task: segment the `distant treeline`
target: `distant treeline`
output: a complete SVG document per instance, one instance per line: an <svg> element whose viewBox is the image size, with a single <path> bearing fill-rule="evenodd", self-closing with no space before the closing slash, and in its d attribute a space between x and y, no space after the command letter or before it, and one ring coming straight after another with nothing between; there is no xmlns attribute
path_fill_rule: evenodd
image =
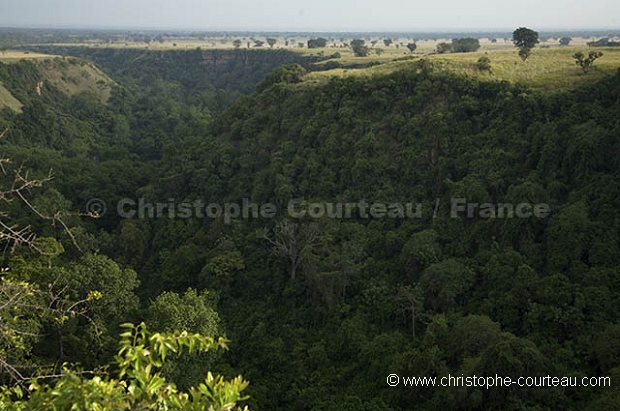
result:
<svg viewBox="0 0 620 411"><path fill-rule="evenodd" d="M382 32L277 32L221 31L128 30L63 29L40 29L0 28L0 47L13 47L22 45L70 43L105 43L112 44L137 43L148 44L152 42L191 40L210 41L217 39L228 39L245 38L251 40L255 37L282 37L286 39L315 38L319 35L332 43L338 40L364 39L369 41L373 38L405 38L413 41L422 40L435 40L472 37L476 38L503 39L511 39L512 31L452 32L392 31ZM541 39L568 37L595 38L612 38L620 36L620 32L607 30L594 30L588 31L580 30L568 31L540 32Z"/></svg>

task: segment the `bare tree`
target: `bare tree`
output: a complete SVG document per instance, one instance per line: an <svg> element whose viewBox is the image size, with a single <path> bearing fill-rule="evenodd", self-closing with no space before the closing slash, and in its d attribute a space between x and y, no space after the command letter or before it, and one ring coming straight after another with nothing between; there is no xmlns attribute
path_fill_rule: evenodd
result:
<svg viewBox="0 0 620 411"><path fill-rule="evenodd" d="M415 341L416 336L415 325L417 315L421 307L422 301L421 293L418 287L406 286L399 288L399 289L394 299L402 305L397 312L405 314L409 312L411 316L412 337Z"/></svg>
<svg viewBox="0 0 620 411"><path fill-rule="evenodd" d="M32 330L32 321L15 321L25 316L40 318L46 317L53 319L53 323L60 327L70 318L77 317L82 317L96 328L95 335L99 335L95 321L90 316L88 302L101 298L101 294L97 292L90 293L86 298L75 301L70 300L67 296L69 291L67 286L58 287L56 283L48 285L45 290L29 283L2 278L0 285L0 354L0 375L6 373L10 379L23 387L33 376L26 372L34 367L26 364L12 363L6 352L15 353L24 347L25 339L41 337L37 330ZM61 338L59 342L60 357L63 357ZM36 378L51 378L51 374L47 373ZM52 373L59 371L55 369ZM3 270L4 275L7 270Z"/></svg>
<svg viewBox="0 0 620 411"><path fill-rule="evenodd" d="M64 217L71 215L87 216L94 218L100 217L93 213L70 213L60 210L55 211L52 215L45 214L34 207L29 198L32 190L39 188L54 178L51 169L44 178L30 178L29 172L24 170L23 164L14 170L8 170L11 159L3 157L0 160L0 176L9 179L5 187L0 187L0 202L11 203L19 201L40 219L48 221L53 225L59 224L78 250L82 251L70 229L64 221ZM0 242L5 243L4 252L14 252L17 246L26 246L42 255L48 255L47 251L42 248L30 226L21 227L11 223L9 217L6 212L0 210ZM4 137L9 129L5 129L0 135L0 138ZM12 172L13 177L9 178Z"/></svg>
<svg viewBox="0 0 620 411"><path fill-rule="evenodd" d="M262 233L262 237L272 245L274 251L277 255L287 259L287 268L291 279L295 279L297 271L301 263L304 250L319 244L319 231L316 224L299 224L284 220L276 224L273 230L266 230Z"/></svg>
<svg viewBox="0 0 620 411"><path fill-rule="evenodd" d="M37 328L30 319L48 317L59 326L72 317L83 317L96 327L95 323L89 316L87 302L100 298L101 294L94 291L84 299L76 301L69 300L67 287L59 287L55 281L44 289L30 283L11 278L6 268L1 268L0 273L0 375L5 374L17 383L23 386L32 376L23 371L33 367L14 362L16 355L25 345L26 339L39 337ZM53 225L59 224L68 235L75 247L81 251L73 234L63 219L69 215L84 215L92 217L99 217L91 213L85 214L56 211L50 216L35 207L30 199L33 191L53 179L51 170L44 178L31 178L28 172L24 170L23 164L15 169L10 169L11 159L3 157L0 160L0 204L20 203L40 220L48 221ZM63 249L55 240L47 238L38 238L29 226L20 226L14 223L6 211L0 210L0 243L4 243L4 253L13 253L18 247L27 247L39 255L53 256L58 254L58 248ZM9 129L0 132L0 138L4 137Z"/></svg>

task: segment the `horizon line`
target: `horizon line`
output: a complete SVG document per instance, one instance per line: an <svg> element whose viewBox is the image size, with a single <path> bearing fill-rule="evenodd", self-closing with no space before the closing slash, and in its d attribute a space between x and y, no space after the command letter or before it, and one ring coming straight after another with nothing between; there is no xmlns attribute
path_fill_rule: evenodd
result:
<svg viewBox="0 0 620 411"><path fill-rule="evenodd" d="M427 34L444 33L510 33L514 31L514 28L477 28L423 29L388 29L380 30L376 29L368 30L354 30L350 29L344 30L320 30L298 29L264 29L214 28L210 29L200 28L144 27L104 26L46 26L42 25L30 26L6 26L0 25L0 30L57 30L96 31L157 31L161 32L168 31L184 33L196 32L201 33L218 33L220 32L229 33L305 33L311 34L320 33L341 34L354 33L423 33ZM542 32L550 33L561 32L610 32L617 31L620 36L620 28L538 28L532 27L532 29Z"/></svg>

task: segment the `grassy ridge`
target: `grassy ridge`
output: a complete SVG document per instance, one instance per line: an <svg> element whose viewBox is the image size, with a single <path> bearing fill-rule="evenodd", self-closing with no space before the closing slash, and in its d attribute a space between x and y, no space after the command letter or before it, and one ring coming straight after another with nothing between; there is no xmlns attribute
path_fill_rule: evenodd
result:
<svg viewBox="0 0 620 411"><path fill-rule="evenodd" d="M29 95L36 96L46 92L45 85L50 85L69 97L84 92L94 94L100 102L105 103L110 96L111 90L115 82L111 79L92 63L85 60L55 56L50 54L10 52L4 53L0 59L0 65L5 71L4 84L0 83L0 108L7 107L16 112L20 112L22 106L29 98L25 95L16 94L11 84L26 75L23 71L25 66L32 65L34 75L30 79L26 91Z"/></svg>
<svg viewBox="0 0 620 411"><path fill-rule="evenodd" d="M25 59L29 60L34 59L43 59L50 58L50 55L25 51L9 50L0 53L0 63L8 64L17 62ZM0 108L7 107L16 112L21 112L22 103L11 94L9 90L8 91L0 81Z"/></svg>
<svg viewBox="0 0 620 411"><path fill-rule="evenodd" d="M0 62L5 63L10 63L19 61L25 59L29 60L32 59L47 59L51 57L57 57L48 55L50 54L45 54L27 51L10 50L0 53Z"/></svg>
<svg viewBox="0 0 620 411"><path fill-rule="evenodd" d="M114 82L91 62L69 58L56 58L52 59L39 60L37 65L45 80L51 83L64 93L70 96L86 91L96 94L103 103L108 100Z"/></svg>

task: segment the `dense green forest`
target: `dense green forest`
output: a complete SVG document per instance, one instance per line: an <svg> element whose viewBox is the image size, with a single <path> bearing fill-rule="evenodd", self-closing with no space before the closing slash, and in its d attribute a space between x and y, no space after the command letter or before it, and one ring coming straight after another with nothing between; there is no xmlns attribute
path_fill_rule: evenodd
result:
<svg viewBox="0 0 620 411"><path fill-rule="evenodd" d="M230 340L229 351L171 358L162 372L182 390L200 383L209 369L231 379L241 373L250 383L244 393L250 410L615 410L619 407L620 345L620 73L571 91L538 92L526 86L449 74L424 61L413 61L405 70L370 77L335 77L323 85L303 82L308 62L287 52L95 50L73 48L62 52L94 60L116 83L107 103L88 92L68 96L47 83L38 94L39 68L31 61L0 65L0 82L24 105L20 114L5 108L0 113L3 189L2 225L32 228L34 241L4 235L2 304L12 298L8 286L26 282L39 290L27 298L51 298L56 310L40 316L29 304L1 310L2 383L10 386L37 373L58 374L67 363L88 371L113 363L118 347L132 344L120 324L144 322L152 332L171 333L182 330ZM405 376L612 376L612 388L570 388L390 387L385 380L390 373ZM550 213L541 217L513 218L482 211L453 213L455 198L471 203L547 204ZM180 215L179 204L271 204L276 211L268 215ZM125 218L117 205L128 199L167 206L159 215ZM369 217L361 204L413 204L420 212ZM310 204L357 204L350 216L314 215ZM192 341L176 334L175 347L211 347L218 340ZM38 181L16 193L15 182ZM124 371L130 358L112 365ZM291 201L306 214L289 212ZM102 201L98 210L89 209L93 200Z"/></svg>

